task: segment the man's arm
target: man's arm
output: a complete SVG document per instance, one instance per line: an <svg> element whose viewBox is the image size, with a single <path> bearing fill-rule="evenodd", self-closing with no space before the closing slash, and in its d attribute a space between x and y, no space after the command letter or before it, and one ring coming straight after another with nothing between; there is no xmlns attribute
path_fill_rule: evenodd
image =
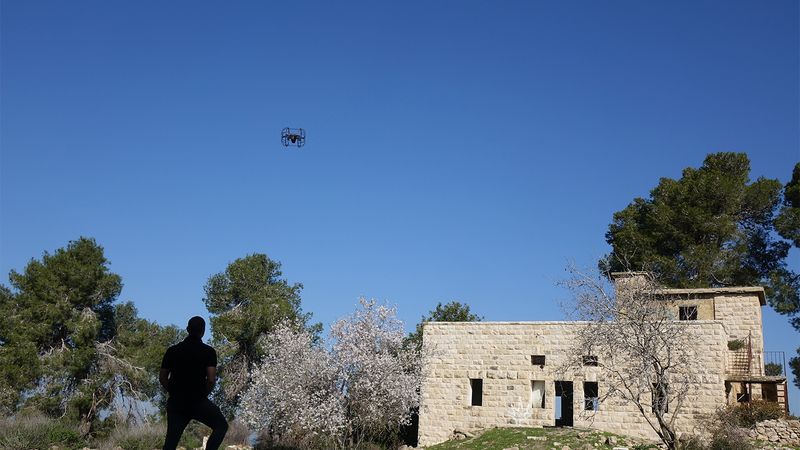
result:
<svg viewBox="0 0 800 450"><path fill-rule="evenodd" d="M164 390L168 390L168 383L170 371L168 369L162 368L161 368L159 372L159 381Z"/></svg>
<svg viewBox="0 0 800 450"><path fill-rule="evenodd" d="M172 347L171 347L166 350L164 355L162 359L161 367L159 373L159 381L164 390L168 391L169 387L168 380L169 380L170 370L173 366Z"/></svg>
<svg viewBox="0 0 800 450"><path fill-rule="evenodd" d="M206 386L207 394L210 394L214 388L216 380L216 367L212 366L206 368Z"/></svg>

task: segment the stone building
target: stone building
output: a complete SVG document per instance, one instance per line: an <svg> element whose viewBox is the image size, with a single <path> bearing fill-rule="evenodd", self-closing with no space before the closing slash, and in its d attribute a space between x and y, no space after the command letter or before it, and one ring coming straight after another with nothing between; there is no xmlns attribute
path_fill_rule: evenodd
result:
<svg viewBox="0 0 800 450"><path fill-rule="evenodd" d="M587 323L575 322L429 322L424 325L423 340L425 347L435 348L435 354L428 366L422 389L422 400L419 418L419 445L427 446L450 439L454 431L509 426L578 426L652 439L657 436L635 406L612 397L599 402L604 387L602 368L590 360L582 368L567 375L557 369L569 357L576 334ZM766 303L762 287L736 287L732 288L664 289L657 292L664 296L676 319L684 321L691 338L693 354L706 370L702 382L692 384L690 393L691 404L684 405L676 418L676 429L680 432L693 431L698 421L726 404L760 399L781 403L788 410L785 369L781 353L764 351L761 308ZM636 273L613 274L618 291L641 275ZM781 375L774 375L775 368L782 364Z"/></svg>

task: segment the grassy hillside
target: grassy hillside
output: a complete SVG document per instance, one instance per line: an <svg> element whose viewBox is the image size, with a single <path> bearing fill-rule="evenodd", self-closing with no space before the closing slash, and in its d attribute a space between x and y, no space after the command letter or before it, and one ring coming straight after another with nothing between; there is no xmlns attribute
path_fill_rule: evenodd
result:
<svg viewBox="0 0 800 450"><path fill-rule="evenodd" d="M501 450L515 447L521 450L549 450L555 448L561 450L565 445L574 450L590 449L595 450L609 450L616 446L626 446L632 449L641 449L656 448L655 446L643 445L637 445L631 439L605 432L567 428L495 428L486 431L479 435L468 439L450 441L430 447L427 450Z"/></svg>

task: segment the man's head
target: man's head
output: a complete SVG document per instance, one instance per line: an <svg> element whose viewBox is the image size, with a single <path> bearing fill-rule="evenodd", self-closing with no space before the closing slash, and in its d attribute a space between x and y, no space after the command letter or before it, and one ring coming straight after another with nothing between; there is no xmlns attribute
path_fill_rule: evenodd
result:
<svg viewBox="0 0 800 450"><path fill-rule="evenodd" d="M186 329L190 336L201 338L203 337L205 330L205 322L203 318L199 316L193 316L188 322Z"/></svg>

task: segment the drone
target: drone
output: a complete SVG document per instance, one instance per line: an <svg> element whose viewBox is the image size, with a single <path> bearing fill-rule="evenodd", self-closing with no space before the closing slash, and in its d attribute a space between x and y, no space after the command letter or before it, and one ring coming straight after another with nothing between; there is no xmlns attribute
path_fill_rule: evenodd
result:
<svg viewBox="0 0 800 450"><path fill-rule="evenodd" d="M305 145L305 132L303 128L299 128L295 129L286 127L282 130L281 135L281 141L284 146L287 147L291 145L295 145L299 148Z"/></svg>

